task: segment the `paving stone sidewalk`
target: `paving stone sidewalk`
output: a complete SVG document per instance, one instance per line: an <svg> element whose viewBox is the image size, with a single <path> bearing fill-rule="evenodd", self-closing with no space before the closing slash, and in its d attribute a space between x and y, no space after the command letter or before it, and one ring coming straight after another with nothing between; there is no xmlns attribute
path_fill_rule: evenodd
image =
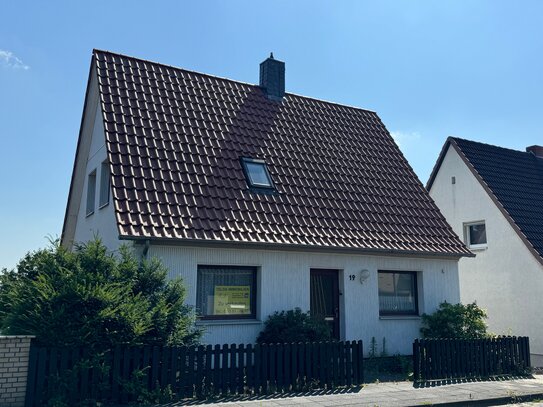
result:
<svg viewBox="0 0 543 407"><path fill-rule="evenodd" d="M217 407L254 407L303 406L359 406L384 407L445 405L456 406L467 406L471 405L488 406L510 404L530 399L543 400L543 375L534 375L533 378L509 380L460 383L443 385L432 387L414 388L412 383L406 382L368 384L359 390L337 394L308 395L293 397L272 398L241 401L232 401L212 404Z"/></svg>

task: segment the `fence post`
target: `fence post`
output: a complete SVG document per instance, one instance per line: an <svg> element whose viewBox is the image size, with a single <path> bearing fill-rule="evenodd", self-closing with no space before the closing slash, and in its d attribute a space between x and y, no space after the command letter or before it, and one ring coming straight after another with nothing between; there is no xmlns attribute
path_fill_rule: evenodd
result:
<svg viewBox="0 0 543 407"><path fill-rule="evenodd" d="M256 394L259 394L261 390L262 376L262 367L263 363L261 349L261 344L256 344L254 348L254 362L252 372L253 372L253 376L254 390Z"/></svg>
<svg viewBox="0 0 543 407"><path fill-rule="evenodd" d="M420 379L420 354L419 343L419 339L415 339L413 343L413 369L414 382L418 382Z"/></svg>

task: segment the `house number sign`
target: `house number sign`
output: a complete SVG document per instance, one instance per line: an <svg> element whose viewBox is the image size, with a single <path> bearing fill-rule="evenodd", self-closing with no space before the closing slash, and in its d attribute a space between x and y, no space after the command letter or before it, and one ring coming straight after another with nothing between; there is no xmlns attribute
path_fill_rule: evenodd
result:
<svg viewBox="0 0 543 407"><path fill-rule="evenodd" d="M368 278L369 278L370 274L369 270L365 269L364 269L360 271L360 276L359 280L362 285ZM350 281L356 281L357 279L355 274L350 274L348 277Z"/></svg>

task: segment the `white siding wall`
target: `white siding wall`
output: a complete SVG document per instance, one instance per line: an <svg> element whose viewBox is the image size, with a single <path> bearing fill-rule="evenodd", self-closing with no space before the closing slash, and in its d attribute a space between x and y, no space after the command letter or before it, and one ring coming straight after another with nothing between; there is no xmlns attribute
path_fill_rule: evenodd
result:
<svg viewBox="0 0 543 407"><path fill-rule="evenodd" d="M490 330L497 334L528 335L530 339L532 353L543 355L543 319L537 317L541 311L541 293L543 293L543 268L530 252L454 149L450 147L442 163L431 189L430 194L456 233L463 239L463 224L467 222L485 220L488 245L487 249L474 251L476 258L464 258L459 263L460 287L461 299L463 303L476 301L483 308L487 309L489 317L488 321ZM535 354L532 363L542 364L540 360ZM451 176L456 176L456 183L452 185Z"/></svg>
<svg viewBox="0 0 543 407"><path fill-rule="evenodd" d="M116 250L120 244L114 212L113 198L110 191L110 201L108 205L99 209L101 169L101 164L107 157L105 142L105 136L101 112L98 105L95 114L94 126L92 127L89 154L86 165L86 170L84 178L84 186L82 192L81 203L78 211L74 242L85 242L97 236L101 238L106 246L111 250ZM95 202L94 206L95 210L92 215L87 216L86 212L88 175L96 169L96 185Z"/></svg>
<svg viewBox="0 0 543 407"><path fill-rule="evenodd" d="M379 318L379 309L377 270L399 270L418 271L419 297L419 313L434 311L440 302L447 301L456 304L459 300L457 262L453 260L380 257L343 254L339 255L295 252L165 246L150 246L149 255L161 258L170 270L170 277L182 277L188 287L188 303L194 305L196 301L197 268L198 264L213 265L246 265L260 267L257 301L257 321L247 322L208 322L204 324L206 331L204 343L253 343L262 328L262 322L272 312L299 307L303 310L309 310L310 302L309 286L311 268L328 268L341 270L340 277L341 328L342 338L348 340L363 339L367 353L372 335L380 345L385 336L389 354L401 353L409 355L412 351L412 340L419 336L420 318L412 317ZM371 272L368 280L361 285L359 277L363 268ZM358 277L353 281L348 280L351 273Z"/></svg>

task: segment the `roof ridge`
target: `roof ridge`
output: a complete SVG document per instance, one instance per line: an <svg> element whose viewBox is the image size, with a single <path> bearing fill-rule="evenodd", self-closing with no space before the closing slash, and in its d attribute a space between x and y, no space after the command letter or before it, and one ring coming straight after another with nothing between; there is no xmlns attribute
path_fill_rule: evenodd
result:
<svg viewBox="0 0 543 407"><path fill-rule="evenodd" d="M507 147L500 146L493 144L477 141L462 138L454 136L449 136L448 139L450 140L454 140L454 141L458 140L466 142L471 143L488 146L494 148L502 150L506 150L518 153L528 154L535 157L536 158L541 159L541 158L534 155L529 152Z"/></svg>
<svg viewBox="0 0 543 407"><path fill-rule="evenodd" d="M107 50L104 50L93 48L93 55L97 52L110 54L121 57L153 64L191 73L225 81L261 88L260 86L256 84L211 74L184 68L147 59L132 56ZM327 100L295 93L291 92L285 92L285 95L289 95L302 98L316 101L328 104L377 114L376 111L360 107Z"/></svg>

